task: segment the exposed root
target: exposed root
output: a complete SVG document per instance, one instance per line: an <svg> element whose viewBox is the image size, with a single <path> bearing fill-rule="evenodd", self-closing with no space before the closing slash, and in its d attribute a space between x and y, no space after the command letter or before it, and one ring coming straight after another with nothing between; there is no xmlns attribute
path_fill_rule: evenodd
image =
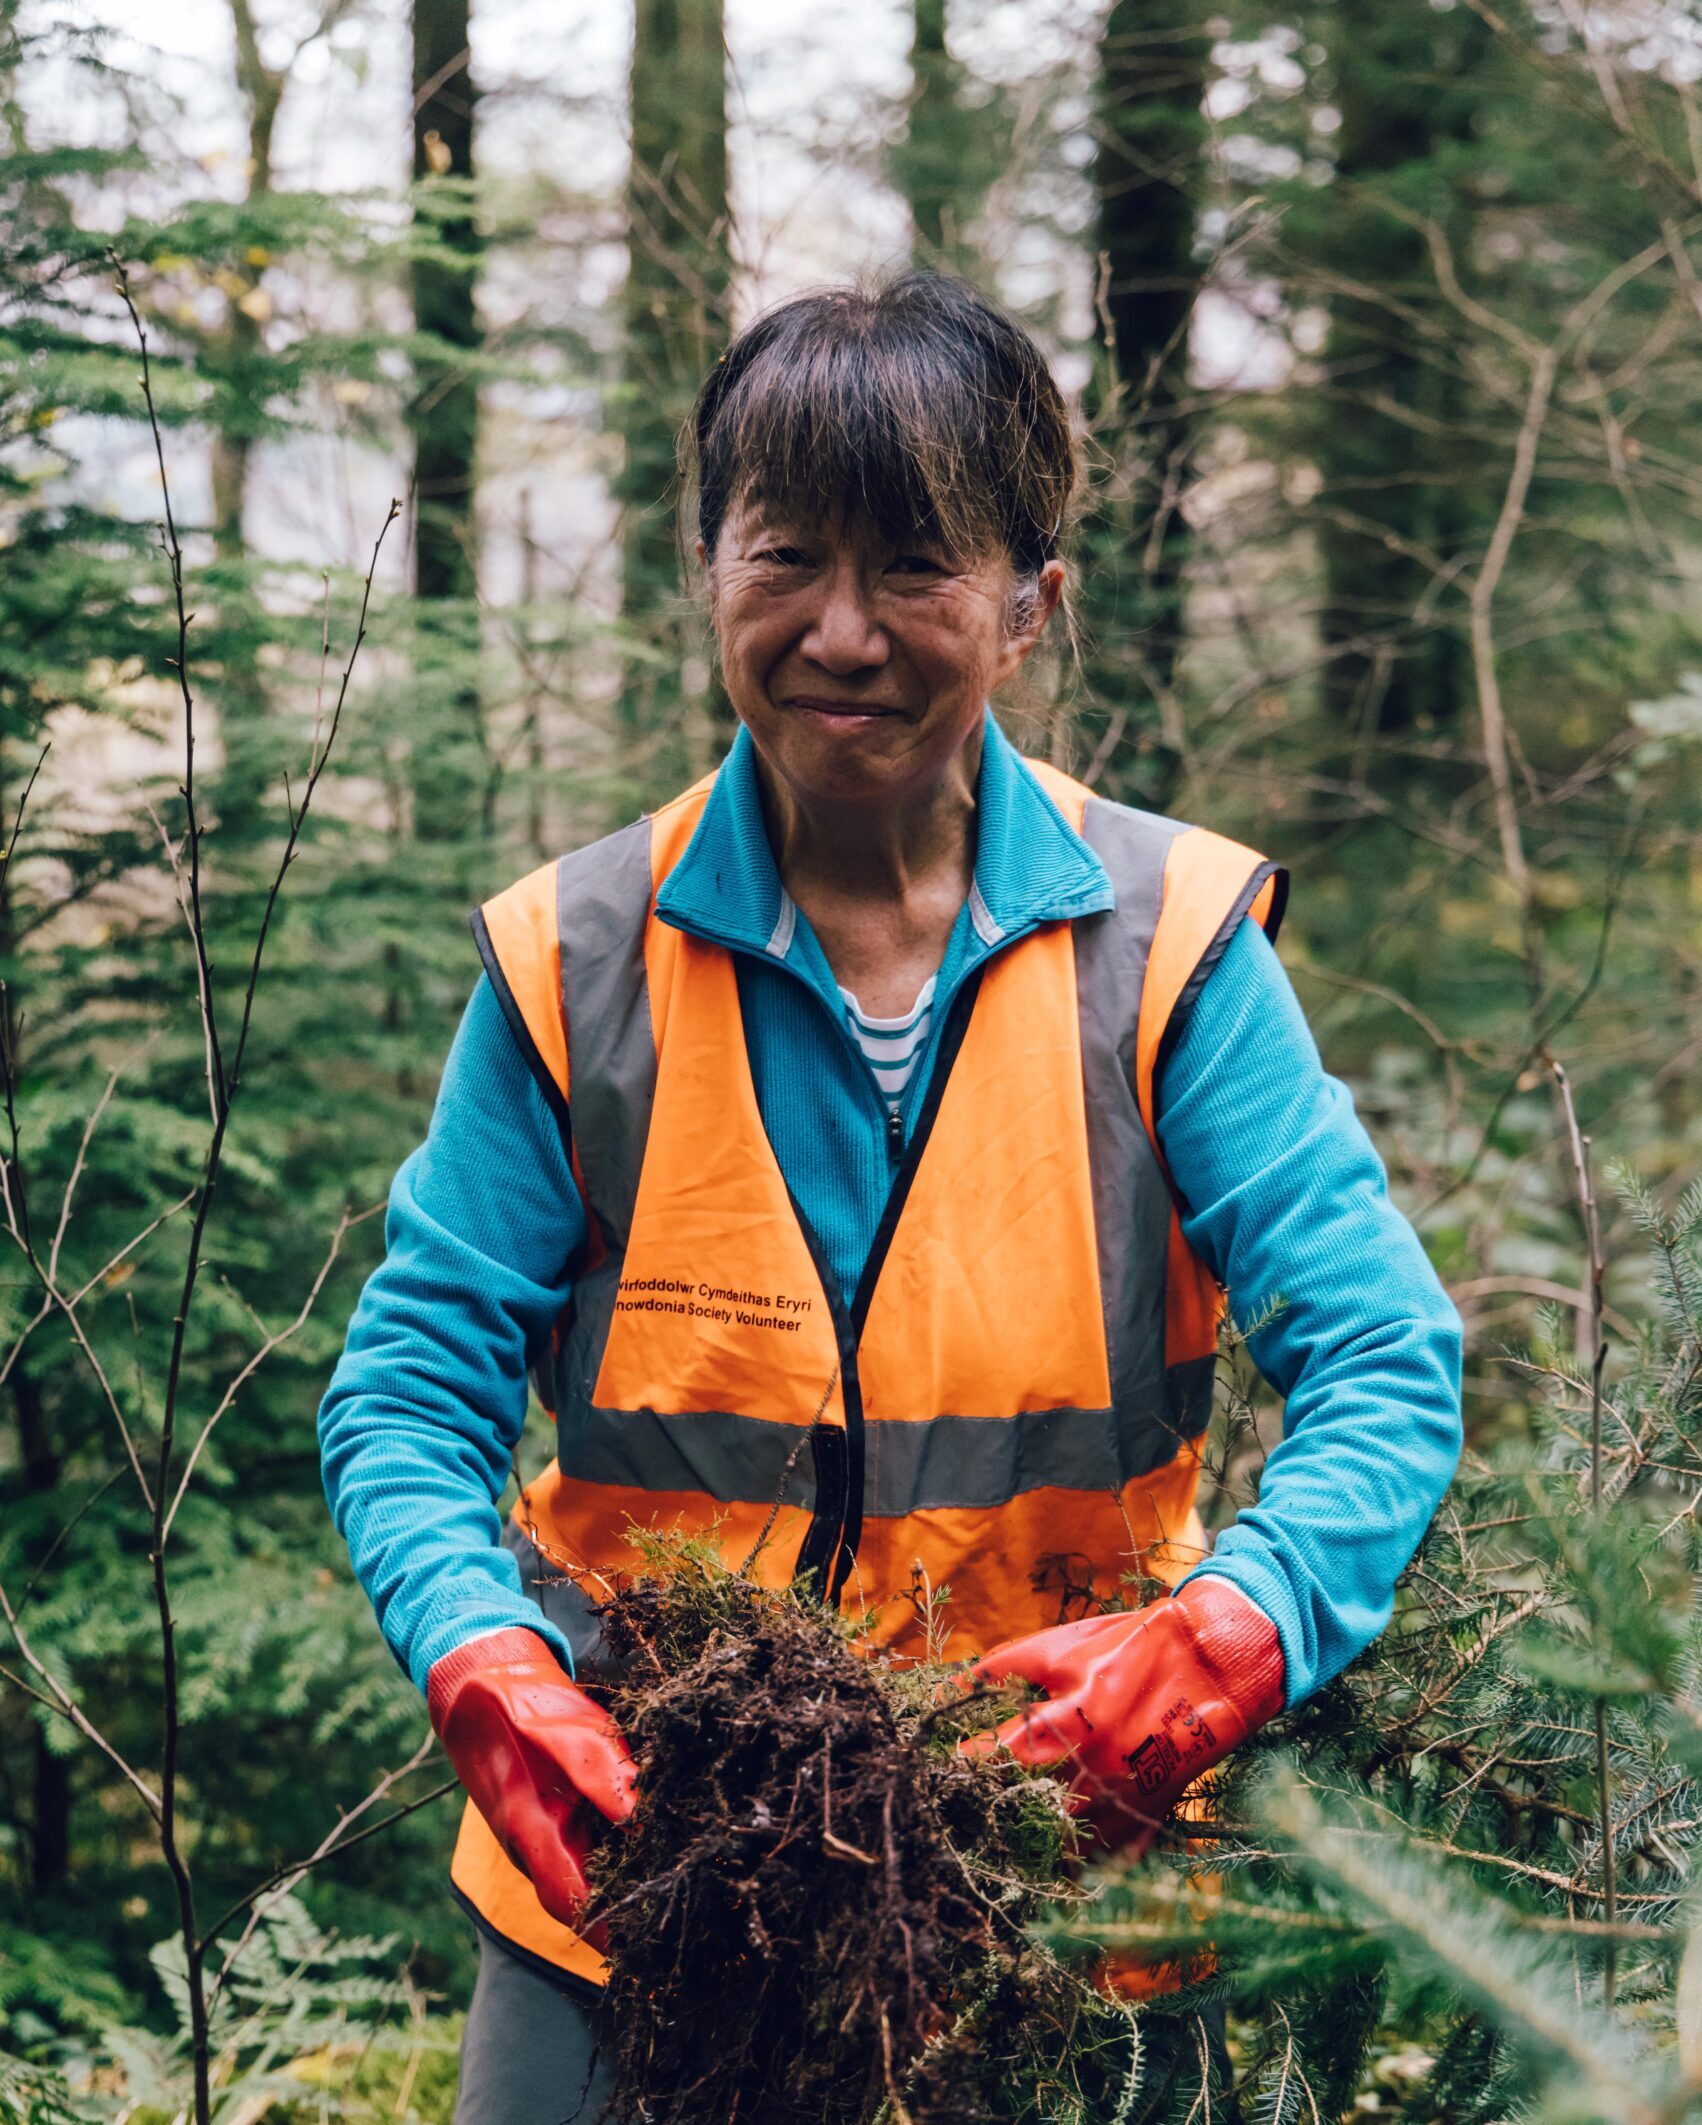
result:
<svg viewBox="0 0 1702 2125"><path fill-rule="evenodd" d="M1078 1894L1067 1879L1075 1834L1057 1783L1001 1757L971 1761L955 1751L957 1734L986 1717L984 1701L941 1711L938 1670L895 1666L855 1650L844 1627L805 1596L765 1591L722 1569L701 1545L654 1552L655 1574L615 1594L601 1612L615 1681L607 1694L640 1764L642 1806L599 1852L595 1912L605 1925L617 2080L611 2115L669 2125L977 2125L1013 2118L1113 2119L1134 2073L1130 2016L1029 1939L1026 1926L1046 1906Z"/></svg>

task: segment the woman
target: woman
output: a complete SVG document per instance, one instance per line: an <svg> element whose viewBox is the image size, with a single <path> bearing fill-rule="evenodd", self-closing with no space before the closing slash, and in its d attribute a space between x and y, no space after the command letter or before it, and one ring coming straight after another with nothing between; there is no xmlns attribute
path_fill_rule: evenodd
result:
<svg viewBox="0 0 1702 2125"><path fill-rule="evenodd" d="M644 1803L618 1732L569 1674L595 1674L597 1591L634 1562L627 1521L717 1528L725 1556L773 1582L803 1576L826 1600L874 1609L876 1642L920 1647L913 1587L949 1585L947 1650L1048 1692L996 1738L1032 1761L1062 1764L1108 1833L1141 1845L1188 1782L1284 1705L1306 1697L1374 1637L1459 1453L1459 1325L1341 1087L1326 1075L1272 947L1286 881L1274 864L1207 831L1113 805L1013 753L987 706L1022 668L1065 595L1059 535L1076 476L1066 414L1038 350L1016 326L954 281L914 274L875 294L839 290L789 303L742 332L705 383L692 421L699 563L738 737L716 777L639 823L520 882L474 918L485 967L451 1054L428 1138L395 1178L385 1261L366 1287L320 1418L327 1492L359 1575L469 1794L452 1880L481 1930L481 1972L464 2045L460 2119L532 2125L599 2112L597 1953L574 1929L595 1831ZM1192 1508L1225 1286L1258 1329L1249 1348L1288 1404L1258 1503L1208 1551ZM526 1493L504 1545L495 1509L522 1421L529 1362L558 1424L559 1459ZM1134 1613L1077 1615L1139 1570L1175 1590Z"/></svg>

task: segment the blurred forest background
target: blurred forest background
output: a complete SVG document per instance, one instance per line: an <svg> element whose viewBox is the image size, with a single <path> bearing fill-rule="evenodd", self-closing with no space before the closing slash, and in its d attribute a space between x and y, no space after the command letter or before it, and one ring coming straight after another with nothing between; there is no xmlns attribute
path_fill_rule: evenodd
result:
<svg viewBox="0 0 1702 2125"><path fill-rule="evenodd" d="M1290 1736L1399 1837L1373 1880L1370 1836L1289 1776L1246 1845L1248 1938L1218 1921L1252 2115L1489 2119L1549 2097L1569 2115L1678 2120L1702 2088L1702 1957L1682 1955L1701 1716L1694 1614L1702 1285L1683 1196L1702 1164L1702 12L1680 0L1236 0L653 0L544 9L501 0L0 0L0 934L7 1122L0 1330L0 2112L174 2117L184 2109L186 1965L246 1943L208 2037L223 2114L445 2116L473 1937L444 1891L455 1804L440 1797L298 1879L290 1865L442 1786L420 1710L351 1582L319 1490L313 1419L400 1160L419 1138L475 961L464 910L538 861L607 830L713 763L728 734L700 616L681 586L672 509L673 434L703 368L752 310L809 284L917 261L966 273L1036 329L1079 411L1089 469L1077 542L1082 649L1018 707L1017 735L1108 793L1251 840L1294 871L1282 956L1467 1322L1468 1465L1381 1651ZM109 249L142 319L185 574L198 810L186 809L178 621L138 350ZM1231 1512L1280 1421L1242 1365L1224 1415L1217 1515ZM300 818L391 495L404 507L375 564L365 642L310 818ZM293 835L245 1050L228 1070L256 937ZM1106 1896L1128 1939L1156 1938L1157 1875ZM1600 1184L1597 1292L1568 1098ZM228 1038L211 1065L198 993Z"/></svg>

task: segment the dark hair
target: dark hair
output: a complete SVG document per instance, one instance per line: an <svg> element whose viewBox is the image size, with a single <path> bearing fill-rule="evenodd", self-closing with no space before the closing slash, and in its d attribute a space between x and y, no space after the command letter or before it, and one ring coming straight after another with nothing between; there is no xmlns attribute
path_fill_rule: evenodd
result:
<svg viewBox="0 0 1702 2125"><path fill-rule="evenodd" d="M936 544L958 555L1003 549L1020 574L1031 574L1053 556L1075 483L1076 459L1064 403L1039 348L1023 329L960 280L917 270L874 289L836 288L788 300L740 332L704 382L683 440L688 493L695 473L698 534L713 557L728 508L749 499L770 502L813 521L841 506L866 517L894 545Z"/></svg>

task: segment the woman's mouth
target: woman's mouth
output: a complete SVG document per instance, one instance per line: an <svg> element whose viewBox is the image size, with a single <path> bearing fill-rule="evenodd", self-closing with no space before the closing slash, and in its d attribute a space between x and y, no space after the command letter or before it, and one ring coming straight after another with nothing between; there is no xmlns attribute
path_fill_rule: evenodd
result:
<svg viewBox="0 0 1702 2125"><path fill-rule="evenodd" d="M791 697L786 704L788 708L814 716L838 725L859 726L900 716L902 711L888 704L836 700L823 697Z"/></svg>

